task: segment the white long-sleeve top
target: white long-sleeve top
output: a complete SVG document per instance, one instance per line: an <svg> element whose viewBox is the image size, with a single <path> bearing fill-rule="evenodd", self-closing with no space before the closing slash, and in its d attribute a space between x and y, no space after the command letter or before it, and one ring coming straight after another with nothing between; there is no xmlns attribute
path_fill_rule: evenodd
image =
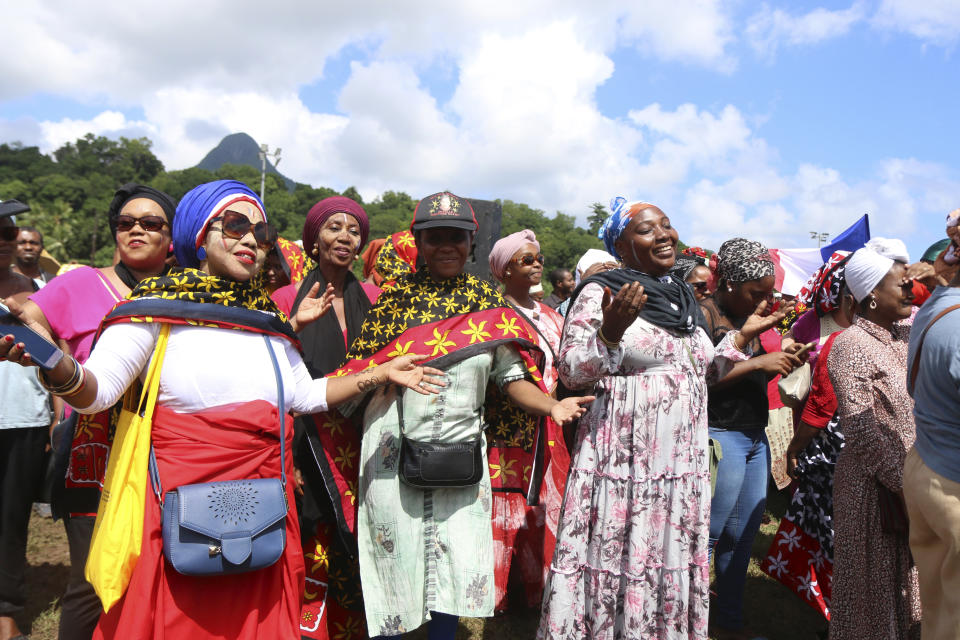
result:
<svg viewBox="0 0 960 640"><path fill-rule="evenodd" d="M171 328L160 380L158 404L179 413L192 413L216 407L225 407L260 399L277 405L277 385L273 366L262 336L248 331L176 325ZM110 326L101 335L84 367L96 377L98 387L97 398L91 406L81 409L81 413L90 414L104 410L116 403L136 377L145 377L161 326L157 323L124 323ZM298 351L288 340L270 336L270 344L276 354L283 381L285 410L305 413L326 411L326 378L312 379Z"/></svg>

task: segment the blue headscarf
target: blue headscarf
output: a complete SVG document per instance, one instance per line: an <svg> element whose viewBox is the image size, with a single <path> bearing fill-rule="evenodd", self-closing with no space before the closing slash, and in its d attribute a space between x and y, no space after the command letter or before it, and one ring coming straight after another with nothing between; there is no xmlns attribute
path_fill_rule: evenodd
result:
<svg viewBox="0 0 960 640"><path fill-rule="evenodd" d="M622 260L614 245L631 219L638 213L654 205L641 201L628 202L626 198L619 196L611 199L610 208L612 214L604 223L598 231L598 238L603 240L606 251L618 260Z"/></svg>
<svg viewBox="0 0 960 640"><path fill-rule="evenodd" d="M204 256L199 251L204 240L209 222L220 214L229 205L239 201L250 202L256 206L267 220L263 204L257 194L244 183L234 180L218 180L197 186L184 195L177 207L172 229L174 252L180 267L198 268Z"/></svg>

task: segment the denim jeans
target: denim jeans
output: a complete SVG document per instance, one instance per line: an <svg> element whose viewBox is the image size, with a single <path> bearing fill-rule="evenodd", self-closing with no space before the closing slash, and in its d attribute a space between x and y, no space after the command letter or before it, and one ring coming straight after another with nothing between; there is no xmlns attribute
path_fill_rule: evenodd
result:
<svg viewBox="0 0 960 640"><path fill-rule="evenodd" d="M720 442L722 455L718 465L716 487L711 504L709 547L713 555L716 578L715 587L717 597L711 617L716 625L729 630L737 630L743 627L743 592L753 541L758 530L765 507L768 476L770 470L769 447L764 429L737 431L710 427L709 435Z"/></svg>

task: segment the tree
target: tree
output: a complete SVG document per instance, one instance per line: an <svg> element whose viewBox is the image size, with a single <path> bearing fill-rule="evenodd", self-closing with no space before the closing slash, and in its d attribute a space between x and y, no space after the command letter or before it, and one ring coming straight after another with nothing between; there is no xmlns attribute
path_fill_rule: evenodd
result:
<svg viewBox="0 0 960 640"><path fill-rule="evenodd" d="M503 214L500 233L504 236L523 229L530 229L534 231L545 259L544 268L545 274L556 268L567 268L572 270L581 256L590 248L602 248L602 243L596 238L596 234L576 226L574 217L558 211L552 219L547 217L542 210L535 209L525 204L505 200L501 202ZM544 278L543 285L548 295L551 288L549 282Z"/></svg>
<svg viewBox="0 0 960 640"><path fill-rule="evenodd" d="M604 206L604 205L598 202L594 202L591 206L592 211L587 221L588 223L588 230L592 235L596 236L603 224L610 215Z"/></svg>
<svg viewBox="0 0 960 640"><path fill-rule="evenodd" d="M238 179L259 194L261 173L255 167L225 164L214 172L195 167L168 172L152 152L152 142L146 138L112 140L105 137L88 134L55 150L51 157L41 153L37 147L24 147L18 143L0 144L0 199L17 198L29 204L33 210L24 216L24 222L40 228L45 234L48 250L61 261L71 260L100 265L109 263L114 249L106 215L115 190L124 183L134 181L144 183L165 192L178 201L194 186L217 179ZM503 212L502 231L504 235L526 228L535 230L546 258L545 271L561 266L571 268L587 249L601 246L594 231L608 215L601 204L595 202L590 220L592 232L576 226L574 217L558 212L551 218L539 209L507 200L501 202ZM338 192L332 188L298 183L291 193L277 174L266 174L264 204L270 221L284 237L292 240L300 238L307 213L315 203ZM402 191L387 191L365 205L356 187L350 186L342 193L364 206L370 220L370 239L385 237L410 227L417 201Z"/></svg>

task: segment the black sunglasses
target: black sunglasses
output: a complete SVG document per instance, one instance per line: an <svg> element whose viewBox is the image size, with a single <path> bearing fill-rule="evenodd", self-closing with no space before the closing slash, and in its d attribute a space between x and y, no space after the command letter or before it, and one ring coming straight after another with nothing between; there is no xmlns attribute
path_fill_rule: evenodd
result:
<svg viewBox="0 0 960 640"><path fill-rule="evenodd" d="M521 265L526 266L530 266L537 262L543 266L545 259L543 254L538 254L534 256L530 254L526 254L518 258L512 259Z"/></svg>
<svg viewBox="0 0 960 640"><path fill-rule="evenodd" d="M165 219L159 216L145 216L138 218L124 214L117 217L115 222L117 230L121 232L129 232L134 226L139 225L144 231L151 232L160 232L167 223Z"/></svg>
<svg viewBox="0 0 960 640"><path fill-rule="evenodd" d="M244 214L227 209L221 216L214 218L211 222L221 221L220 232L226 237L239 240L252 231L253 235L258 247L267 250L273 247L278 237L278 232L273 226L265 222L252 223ZM211 226L211 230L216 229Z"/></svg>
<svg viewBox="0 0 960 640"><path fill-rule="evenodd" d="M17 226L4 226L0 228L0 240L8 242L11 242L16 240L19 234L20 228Z"/></svg>
<svg viewBox="0 0 960 640"><path fill-rule="evenodd" d="M691 287L697 291L707 291L708 283L704 281L700 282L688 283Z"/></svg>

